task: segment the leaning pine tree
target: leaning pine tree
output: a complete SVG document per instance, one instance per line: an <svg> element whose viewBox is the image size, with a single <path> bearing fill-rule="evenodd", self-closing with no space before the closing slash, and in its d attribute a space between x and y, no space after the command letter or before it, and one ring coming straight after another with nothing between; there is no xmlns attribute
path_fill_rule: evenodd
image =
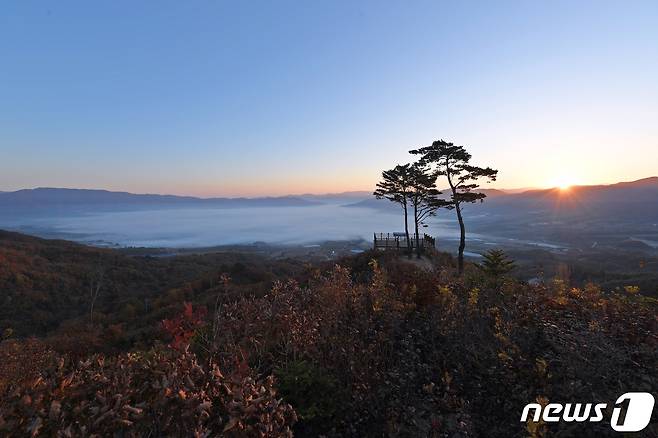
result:
<svg viewBox="0 0 658 438"><path fill-rule="evenodd" d="M406 239L407 249L410 255L411 248L408 223L409 195L412 190L411 164L397 165L395 168L382 172L382 181L376 184L377 189L373 193L377 199L387 199L393 202L400 204L403 209L404 215L405 235Z"/></svg>
<svg viewBox="0 0 658 438"><path fill-rule="evenodd" d="M458 146L443 140L436 140L429 146L410 151L411 154L421 155L421 163L433 165L439 175L446 176L451 193L449 199L450 205L446 208L455 209L460 228L460 241L458 253L458 264L459 274L463 274L464 264L465 234L465 227L462 212L463 204L468 203L482 202L486 195L475 190L479 187L478 180L483 178L489 181L495 181L498 171L488 167L484 168L469 164L472 155L467 152L463 146Z"/></svg>

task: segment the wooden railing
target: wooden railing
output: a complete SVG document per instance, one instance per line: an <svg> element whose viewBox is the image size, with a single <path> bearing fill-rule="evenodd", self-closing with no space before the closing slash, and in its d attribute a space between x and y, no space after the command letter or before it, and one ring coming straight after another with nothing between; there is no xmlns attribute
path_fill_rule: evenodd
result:
<svg viewBox="0 0 658 438"><path fill-rule="evenodd" d="M407 250L408 248L415 249L417 244L415 234L411 234L408 247L406 237L403 233L374 233L374 249L395 250ZM422 250L436 251L436 247L435 238L427 234L423 234L419 239L418 243Z"/></svg>

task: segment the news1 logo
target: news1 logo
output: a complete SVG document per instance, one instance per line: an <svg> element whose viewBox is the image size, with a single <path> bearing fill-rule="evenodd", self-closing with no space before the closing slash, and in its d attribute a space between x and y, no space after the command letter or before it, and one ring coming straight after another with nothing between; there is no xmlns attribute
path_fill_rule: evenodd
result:
<svg viewBox="0 0 658 438"><path fill-rule="evenodd" d="M603 412L607 407L607 403L577 403L573 404L549 403L544 407L537 403L530 403L524 407L521 418L521 422L526 422L532 410L532 422L538 422L542 420L547 423L563 421L568 422L601 422L604 418ZM644 392L628 392L619 397L614 404L611 419L611 426L613 430L620 432L637 432L643 430L650 422L655 401L652 394ZM622 408L626 403L626 410Z"/></svg>

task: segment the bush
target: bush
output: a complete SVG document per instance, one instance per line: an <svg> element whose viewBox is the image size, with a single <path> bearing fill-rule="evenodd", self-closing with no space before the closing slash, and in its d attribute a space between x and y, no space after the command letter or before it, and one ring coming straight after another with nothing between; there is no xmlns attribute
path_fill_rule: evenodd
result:
<svg viewBox="0 0 658 438"><path fill-rule="evenodd" d="M300 418L306 422L318 422L331 419L345 403L345 394L341 391L338 380L332 376L329 371L318 367L307 361L299 360L287 364L276 369L277 387L279 394L294 407Z"/></svg>
<svg viewBox="0 0 658 438"><path fill-rule="evenodd" d="M48 437L58 432L74 435L111 434L128 436L198 434L264 436L290 435L293 429L303 435L346 436L502 436L506 437L607 435L611 430L605 422L535 424L518 422L524 405L531 402L612 402L625 391L653 391L658 383L656 345L656 300L642 296L633 288L610 294L594 285L573 289L561 280L535 287L506 277L494 282L474 267L466 278L451 278L445 270L434 273L417 270L390 257L366 264L358 258L358 275L341 265L309 276L302 281L278 281L267 294L249 294L218 302L211 315L206 315L196 303L185 305L182 313L163 324L173 348L106 356L92 355L77 363L47 353L34 374L7 387L0 402L0 426L4 435L21 436L32 433ZM7 360L26 360L25 356L11 353ZM646 431L649 436L658 432L653 422ZM11 375L20 367L4 365ZM293 407L301 414L298 422Z"/></svg>
<svg viewBox="0 0 658 438"><path fill-rule="evenodd" d="M154 350L144 353L123 354L113 358L94 356L76 364L62 358L29 383L8 390L0 403L0 430L7 436L87 436L91 435L150 436L206 436L211 435L269 437L292 436L291 427L297 418L291 407L277 399L272 376L261 380L243 370L225 376L214 362L202 367L192 353Z"/></svg>

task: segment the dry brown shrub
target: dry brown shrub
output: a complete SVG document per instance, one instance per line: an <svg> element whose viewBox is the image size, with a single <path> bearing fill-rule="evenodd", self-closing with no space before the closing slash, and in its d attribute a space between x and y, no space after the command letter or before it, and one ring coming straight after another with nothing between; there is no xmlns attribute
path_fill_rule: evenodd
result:
<svg viewBox="0 0 658 438"><path fill-rule="evenodd" d="M57 364L42 371L39 376L27 384L13 386L5 394L0 405L0 429L5 436L104 436L120 434L126 436L239 436L270 437L289 436L297 416L291 407L276 398L272 377L257 379L248 369L224 375L214 363L202 367L193 353L170 351L151 351L139 354L131 353L112 358L93 356L77 364L68 363L62 357Z"/></svg>

